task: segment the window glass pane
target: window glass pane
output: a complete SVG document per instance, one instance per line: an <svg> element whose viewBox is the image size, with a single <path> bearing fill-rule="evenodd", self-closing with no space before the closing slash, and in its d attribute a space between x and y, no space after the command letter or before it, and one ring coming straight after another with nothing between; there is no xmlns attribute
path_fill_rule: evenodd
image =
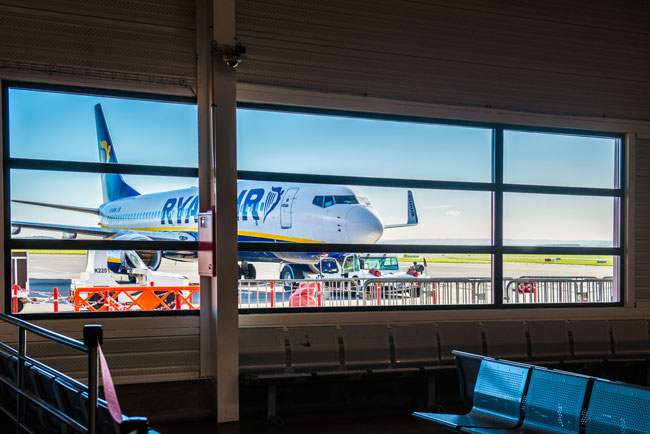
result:
<svg viewBox="0 0 650 434"><path fill-rule="evenodd" d="M159 310L198 309L200 300L198 268L194 252L182 251L134 251L112 250L108 251L64 250L12 250L12 276L11 311L17 313L85 312ZM151 270L146 276L137 271L143 264ZM119 287L110 287L109 282L120 283Z"/></svg>
<svg viewBox="0 0 650 434"><path fill-rule="evenodd" d="M615 286L614 273L617 266L618 257L608 256L580 255L548 255L504 255L503 273L504 277L504 303L576 303L599 302L618 302L618 290Z"/></svg>
<svg viewBox="0 0 650 434"><path fill-rule="evenodd" d="M196 241L198 197L197 179L191 178L126 175L119 181L119 175L105 174L12 169L10 173L12 237L52 237L57 238L77 233L79 238L113 236L121 230L136 231L141 240L158 239L181 241ZM122 197L115 192L117 182L122 182L140 195ZM150 218L145 211L156 212ZM112 239L124 238L124 234L118 235ZM108 177L104 182L102 176Z"/></svg>
<svg viewBox="0 0 650 434"><path fill-rule="evenodd" d="M132 164L189 167L198 167L198 146L197 109L195 105L187 104L85 95L46 91L15 89L11 88L8 94L10 156L16 158L93 162L105 162L108 148L108 161ZM102 118L95 107L98 103L101 107L110 139L101 131Z"/></svg>
<svg viewBox="0 0 650 434"><path fill-rule="evenodd" d="M279 270L277 263L265 262L249 263L255 270L256 279L239 279L239 307L245 309L274 308L327 307L353 308L364 306L422 306L492 304L491 273L491 255L462 254L329 253L323 254L300 252L269 252L269 258L280 259L284 262ZM252 257L258 253L239 251L240 260Z"/></svg>
<svg viewBox="0 0 650 434"><path fill-rule="evenodd" d="M615 199L607 197L570 196L560 195L505 193L504 198L504 245L537 246L601 247L614 247L614 227Z"/></svg>
<svg viewBox="0 0 650 434"><path fill-rule="evenodd" d="M490 243L491 196L489 192L475 192L417 189L412 190L413 206L409 204L408 189L317 184L283 183L239 180L238 225L240 241L299 242L307 243L362 244L388 243L397 244L421 244L486 245ZM314 198L324 196L323 208L314 203ZM410 220L411 227L387 227L398 225L406 226Z"/></svg>
<svg viewBox="0 0 650 434"><path fill-rule="evenodd" d="M504 131L504 182L518 184L547 185L580 187L615 188L616 139L568 135L511 131Z"/></svg>
<svg viewBox="0 0 650 434"><path fill-rule="evenodd" d="M242 170L407 179L490 182L491 177L491 130L487 129L356 118L348 117L238 109L238 168Z"/></svg>

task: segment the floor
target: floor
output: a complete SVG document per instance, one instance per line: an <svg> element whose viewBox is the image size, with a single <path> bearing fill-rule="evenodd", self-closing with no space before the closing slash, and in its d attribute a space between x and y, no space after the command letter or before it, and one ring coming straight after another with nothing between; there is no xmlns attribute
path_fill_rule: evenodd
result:
<svg viewBox="0 0 650 434"><path fill-rule="evenodd" d="M228 434L301 434L306 433L321 434L379 434L388 433L411 434L443 434L445 431L426 422L415 418L409 414L381 415L364 414L356 416L345 416L327 415L294 417L288 420L284 420L284 426L275 426L265 421L247 421L235 423L217 424L211 421L180 423L152 426L161 434L184 434L188 433L197 434L209 433Z"/></svg>

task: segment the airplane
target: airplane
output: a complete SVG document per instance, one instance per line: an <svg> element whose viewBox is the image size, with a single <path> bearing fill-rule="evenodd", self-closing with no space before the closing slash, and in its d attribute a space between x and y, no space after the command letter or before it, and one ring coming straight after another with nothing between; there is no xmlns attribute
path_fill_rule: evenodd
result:
<svg viewBox="0 0 650 434"><path fill-rule="evenodd" d="M335 185L237 180L237 196L238 241L361 244L374 244L381 238L384 229L418 225L418 219L412 192L407 193L407 222L403 224L384 225L368 198L349 186ZM15 199L11 202L92 214L98 217L98 227L89 227L43 223L12 221L12 235L17 235L22 228L27 228L62 232L64 238L73 239L79 234L99 236L116 240L151 240L196 241L199 205L198 187L142 195L128 184L120 174L102 173L101 180L103 203L97 208L91 208ZM257 273L252 262L286 262L280 278L300 278L303 269L317 266L322 252L239 252L239 276L253 280ZM115 147L111 139L101 104L94 106L100 163L118 164ZM148 267L155 271L160 265L162 257L179 261L197 260L196 250L182 251L137 251L139 255ZM125 274L133 265L124 251L108 251L108 266L111 272Z"/></svg>

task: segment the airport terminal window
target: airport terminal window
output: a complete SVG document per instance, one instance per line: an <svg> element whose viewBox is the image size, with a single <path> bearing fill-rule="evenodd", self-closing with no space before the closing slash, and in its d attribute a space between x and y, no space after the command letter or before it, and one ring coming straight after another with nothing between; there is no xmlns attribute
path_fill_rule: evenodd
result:
<svg viewBox="0 0 650 434"><path fill-rule="evenodd" d="M490 304L494 306L564 304L620 304L622 283L623 136L614 134L434 120L428 119L240 104L238 111L238 162L240 191L262 189L261 198L254 198L257 219L239 219L240 303L243 313L263 308L271 312L302 308L357 309L393 309ZM324 275L322 261L338 265L339 270ZM252 213L244 201L239 209Z"/></svg>
<svg viewBox="0 0 650 434"><path fill-rule="evenodd" d="M7 311L21 314L78 313L94 314L112 311L117 313L152 311L187 311L198 308L200 300L196 259L198 198L198 164L197 111L192 100L177 98L155 98L145 95L110 95L89 89L83 94L81 90L10 82L3 89L5 212L11 222L5 226L5 256L7 273L5 279Z"/></svg>
<svg viewBox="0 0 650 434"><path fill-rule="evenodd" d="M293 309L413 309L447 307L578 304L620 304L622 283L623 140L620 135L329 111L272 107L244 104L238 108L238 174L237 209L239 248L239 301L242 312L280 312ZM5 228L7 277L5 299L9 311L52 312L57 287L58 310L89 312L194 309L199 307L196 249L198 152L196 107L188 100L159 100L132 95L128 98L11 83L3 88L5 211L12 221ZM118 283L121 290L87 290L93 287L107 288Z"/></svg>

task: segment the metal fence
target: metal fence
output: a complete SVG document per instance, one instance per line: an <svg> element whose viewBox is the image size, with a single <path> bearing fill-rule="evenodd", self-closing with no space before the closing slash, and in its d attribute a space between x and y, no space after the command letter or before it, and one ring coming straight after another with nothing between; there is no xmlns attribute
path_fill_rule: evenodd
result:
<svg viewBox="0 0 650 434"><path fill-rule="evenodd" d="M415 279L373 278L363 281L352 279L330 280L311 279L307 280L240 280L239 285L239 308L252 308L349 307L374 306L421 306L493 304L493 292L490 278L437 278ZM568 277L524 277L516 279L504 278L503 303L508 304L572 303L617 302L612 278Z"/></svg>
<svg viewBox="0 0 650 434"><path fill-rule="evenodd" d="M504 281L504 303L515 304L558 303L580 303L613 302L619 301L615 292L612 278L570 277L551 277L547 278L535 277L523 277Z"/></svg>
<svg viewBox="0 0 650 434"><path fill-rule="evenodd" d="M492 303L490 279L485 278L409 279L373 278L361 282L355 279L329 280L240 280L239 285L239 308L317 307L397 306L420 305L480 304Z"/></svg>

